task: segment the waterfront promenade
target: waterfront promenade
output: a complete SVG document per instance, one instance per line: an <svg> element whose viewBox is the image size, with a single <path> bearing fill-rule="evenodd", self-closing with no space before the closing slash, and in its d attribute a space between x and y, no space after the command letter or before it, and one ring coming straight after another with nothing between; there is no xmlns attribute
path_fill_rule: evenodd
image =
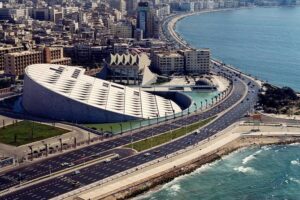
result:
<svg viewBox="0 0 300 200"><path fill-rule="evenodd" d="M85 192L75 198L84 200L93 199L112 199L125 198L135 191L142 188L146 190L147 185L150 189L151 184L155 184L156 180L164 176L171 176L172 172L185 167L186 166L194 164L202 160L209 161L213 161L216 155L220 156L228 154L239 148L246 147L253 145L264 145L288 143L300 141L300 126L290 126L285 124L281 125L277 124L264 124L259 127L260 131L256 132L252 132L253 126L238 122L217 134L213 137L201 142L195 146L169 156L169 159L157 159L150 165L142 169L128 175L121 177ZM73 200L74 196L66 199ZM196 164L198 168L202 164ZM182 171L182 175L186 172ZM61 198L53 198L57 200Z"/></svg>
<svg viewBox="0 0 300 200"><path fill-rule="evenodd" d="M22 196L23 199L32 199L34 191L38 190L42 191L40 198L47 198L60 199L78 196L78 199L93 198L97 199L103 197L108 194L117 192L114 184L109 186L110 183L116 183L116 178L128 176L127 179L118 181L116 185L122 188L122 183L128 185L123 190L127 193L140 191L140 187L133 189L128 183L144 182L146 177L153 178L155 170L150 169L150 172L143 171L149 167L158 164L165 164L159 168L165 170L170 170L172 173L170 178L181 175L180 170L184 173L190 172L189 164L195 159L200 160L202 165L203 164L219 158L224 154L220 150L228 144L238 139L238 134L231 134L227 135L218 133L242 118L253 106L257 100L258 84L248 77L244 76L240 79L232 69L227 70L224 66L217 64L216 70L224 71L231 77L233 84L233 89L229 96L210 110L203 112L184 118L177 119L169 124L164 124L154 129L145 130L135 133L133 137L129 135L83 149L81 152L77 151L79 157L84 155L101 151L106 151L129 143L133 140L139 140L153 136L152 130L156 132L153 134L159 134L177 127L189 124L193 121L199 121L218 114L218 118L200 130L199 134L189 134L165 144L135 155L126 157L107 163L96 164L82 169L81 174L77 176L70 174L64 175L64 178L55 178L8 194L5 198L10 199L15 199ZM79 186L71 187L67 181L68 179L76 180ZM249 82L254 86L253 92L249 92L249 85L247 86ZM158 184L171 180L162 176L163 179ZM203 159L203 157L213 152L213 156ZM150 184L149 189L156 184ZM142 174L136 175L137 172L142 172ZM141 138L135 138L140 134ZM195 168L201 165L193 165ZM141 178L143 179L135 179L131 177ZM164 152L162 154L154 152ZM216 134L221 136L217 138ZM174 174L175 170L179 172ZM106 191L105 195L102 191ZM149 156L145 155L147 152ZM129 175L126 173L130 171ZM181 170L186 168L187 170Z"/></svg>

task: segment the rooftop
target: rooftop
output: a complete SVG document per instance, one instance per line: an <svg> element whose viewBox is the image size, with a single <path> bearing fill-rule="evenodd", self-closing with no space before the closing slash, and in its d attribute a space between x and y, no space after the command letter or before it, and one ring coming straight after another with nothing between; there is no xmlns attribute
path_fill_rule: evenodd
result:
<svg viewBox="0 0 300 200"><path fill-rule="evenodd" d="M94 107L114 112L139 118L151 118L162 117L166 115L172 115L174 110L175 113L183 111L175 102L153 94L114 83L92 77L84 74L85 69L78 67L67 66L48 64L36 64L28 66L25 70L26 75L33 80L44 87L66 97Z"/></svg>

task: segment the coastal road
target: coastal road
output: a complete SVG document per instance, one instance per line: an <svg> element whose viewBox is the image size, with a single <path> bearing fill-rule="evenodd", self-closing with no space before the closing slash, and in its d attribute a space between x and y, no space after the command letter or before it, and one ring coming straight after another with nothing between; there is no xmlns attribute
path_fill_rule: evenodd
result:
<svg viewBox="0 0 300 200"><path fill-rule="evenodd" d="M51 166L51 172L57 172L63 170L68 167L60 165L65 162L74 163L75 165L95 159L100 156L95 156L96 154L100 154L115 148L123 146L139 140L151 137L192 123L214 116L228 108L236 102L241 96L243 92L240 88L239 84L234 83L234 90L229 97L220 103L219 106L212 108L208 110L195 115L190 115L186 117L179 118L166 123L143 129L133 134L125 134L120 137L111 139L111 140L95 144L79 149L56 156L30 165L25 167L21 167L17 169L0 174L0 190L5 190L11 187L18 185L20 176L23 182L30 181L37 178L47 175L49 172L49 166Z"/></svg>
<svg viewBox="0 0 300 200"><path fill-rule="evenodd" d="M2 199L48 199L64 193L69 192L75 189L103 179L121 172L138 166L160 157L173 153L179 150L195 144L211 137L218 132L224 129L244 116L254 104L257 99L258 86L252 88L248 91L249 86L248 83L251 82L251 88L255 83L243 76L243 80L237 77L233 77L233 91L229 97L217 106L203 113L186 117L177 120L166 125L164 124L159 126L159 130L169 130L175 127L182 126L217 115L235 104L235 106L228 111L224 113L216 120L201 130L199 135L191 134L169 143L145 152L107 163L99 163L82 169L80 175L67 174L63 176L67 178L54 178L11 193L2 197ZM149 134L156 134L150 130L141 131L143 135L146 131L149 133L141 137L149 136ZM248 90L247 94L242 103L236 103L243 98L243 93ZM71 184L74 181L79 182L75 186ZM150 153L150 156L143 156L146 152ZM64 180L73 180L69 183ZM114 148L116 146L110 146L110 148Z"/></svg>
<svg viewBox="0 0 300 200"><path fill-rule="evenodd" d="M16 191L2 197L0 199L48 199L67 192L110 176L145 163L157 158L177 151L191 145L195 144L212 136L216 133L222 130L241 118L250 110L255 103L257 99L258 86L252 80L245 77L240 78L230 71L220 68L215 71L220 71L233 78L233 90L230 96L217 106L211 109L196 115L192 115L175 120L168 123L148 128L131 135L124 136L104 142L96 144L48 159L35 164L5 173L0 176L0 190L4 190L9 188L18 184L15 180L21 175L23 181L28 181L45 175L49 173L49 166L54 166L52 169L58 171L64 168L61 163L66 162L79 164L99 153L106 153L115 148L128 144L133 141L136 141L160 134L164 132L202 120L219 114L232 106L242 98L245 91L249 88L248 92L242 103L238 103L234 107L208 126L201 130L200 134L194 135L188 135L180 139L148 151L151 155L145 158L144 154L139 154L132 156L124 155L121 160L116 160L109 163L105 163L96 164L81 170L80 175L76 176L69 174L64 175L67 180L72 179L76 180L80 184L70 187L63 178L54 178L34 185L27 188ZM156 154L153 152L159 150L160 153Z"/></svg>

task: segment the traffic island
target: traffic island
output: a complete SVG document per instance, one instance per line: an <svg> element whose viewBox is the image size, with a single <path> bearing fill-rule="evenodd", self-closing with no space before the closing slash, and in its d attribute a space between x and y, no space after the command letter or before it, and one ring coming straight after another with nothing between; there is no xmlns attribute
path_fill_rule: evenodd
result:
<svg viewBox="0 0 300 200"><path fill-rule="evenodd" d="M171 141L175 139L185 135L202 127L212 121L217 116L215 116L205 120L188 125L165 133L149 138L127 145L125 147L134 149L135 150L139 152L142 151L152 148Z"/></svg>

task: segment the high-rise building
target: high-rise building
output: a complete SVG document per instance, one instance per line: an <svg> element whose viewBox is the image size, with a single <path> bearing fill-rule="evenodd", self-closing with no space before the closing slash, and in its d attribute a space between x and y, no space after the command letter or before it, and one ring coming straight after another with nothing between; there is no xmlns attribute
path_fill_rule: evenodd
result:
<svg viewBox="0 0 300 200"><path fill-rule="evenodd" d="M138 4L137 17L137 28L142 30L144 38L148 38L153 36L153 18L154 18L152 13L151 12L150 6L148 2L141 2Z"/></svg>
<svg viewBox="0 0 300 200"><path fill-rule="evenodd" d="M127 2L126 6L127 12L130 16L131 15L135 13L137 9L139 0L128 0L125 2Z"/></svg>
<svg viewBox="0 0 300 200"><path fill-rule="evenodd" d="M143 33L143 37L146 38L158 38L159 36L159 32L160 22L158 18L158 16L156 16L155 9L150 6L149 2L141 2L138 4L137 15L137 29L141 30Z"/></svg>
<svg viewBox="0 0 300 200"><path fill-rule="evenodd" d="M43 57L42 52L38 51L22 51L24 52L19 52L6 54L4 59L5 67L5 74L8 74L18 76L22 75L24 73L24 69L29 65L33 64L42 63L43 59Z"/></svg>
<svg viewBox="0 0 300 200"><path fill-rule="evenodd" d="M210 72L210 50L208 49L184 49L186 50L181 50L177 52L168 51L158 52L154 52L153 57L153 68L154 68L164 74L180 73L184 72L198 74L206 74Z"/></svg>
<svg viewBox="0 0 300 200"><path fill-rule="evenodd" d="M158 4L160 5L156 5L155 8L155 13L157 17L161 18L170 14L170 5L168 4Z"/></svg>
<svg viewBox="0 0 300 200"><path fill-rule="evenodd" d="M110 3L111 7L116 9L119 10L122 14L122 15L126 14L126 4L125 0L114 0L110 1Z"/></svg>
<svg viewBox="0 0 300 200"><path fill-rule="evenodd" d="M121 38L132 38L133 36L133 30L131 22L125 21L120 21L120 22L112 24L110 28L111 28L111 33L115 36Z"/></svg>
<svg viewBox="0 0 300 200"><path fill-rule="evenodd" d="M54 8L34 8L32 11L32 18L35 19L42 21L49 21L58 22L58 20L63 19L63 12L62 10L58 10Z"/></svg>
<svg viewBox="0 0 300 200"><path fill-rule="evenodd" d="M187 50L182 50L178 51L180 54L184 56L184 61L185 71L189 73L193 73L202 74L209 73L210 69L210 50L208 49L185 49Z"/></svg>
<svg viewBox="0 0 300 200"><path fill-rule="evenodd" d="M22 46L8 46L6 47L0 47L0 71L4 71L4 58L5 54L10 53L23 51L24 49L24 47Z"/></svg>
<svg viewBox="0 0 300 200"><path fill-rule="evenodd" d="M20 18L22 18L27 19L28 17L28 9L23 9L19 8L21 9L9 8L0 8L0 20L6 20L15 21L19 19Z"/></svg>
<svg viewBox="0 0 300 200"><path fill-rule="evenodd" d="M154 53L153 58L153 67L161 73L164 74L180 73L184 72L184 56L176 52L157 52L159 53Z"/></svg>
<svg viewBox="0 0 300 200"><path fill-rule="evenodd" d="M27 51L17 52L5 54L4 59L5 70L5 74L16 75L14 76L19 76L24 74L24 69L29 65L43 63L59 64L66 65L70 65L71 63L71 59L69 58L63 57L63 49L61 48L52 48L46 47L42 50L38 51Z"/></svg>

